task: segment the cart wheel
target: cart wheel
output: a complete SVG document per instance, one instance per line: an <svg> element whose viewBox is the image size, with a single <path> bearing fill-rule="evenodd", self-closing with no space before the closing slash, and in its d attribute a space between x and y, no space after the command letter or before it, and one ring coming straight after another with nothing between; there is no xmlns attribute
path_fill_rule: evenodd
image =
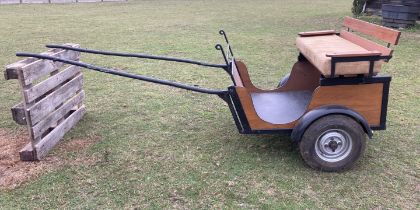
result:
<svg viewBox="0 0 420 210"><path fill-rule="evenodd" d="M288 80L290 76L290 72L289 74L285 75L280 81L277 87L280 87L284 85L284 83L285 85Z"/></svg>
<svg viewBox="0 0 420 210"><path fill-rule="evenodd" d="M348 169L354 164L363 153L366 145L366 136L364 131L360 124L351 118L343 115L329 115L316 121L306 129L299 146L301 156L310 167L323 171L336 172Z"/></svg>

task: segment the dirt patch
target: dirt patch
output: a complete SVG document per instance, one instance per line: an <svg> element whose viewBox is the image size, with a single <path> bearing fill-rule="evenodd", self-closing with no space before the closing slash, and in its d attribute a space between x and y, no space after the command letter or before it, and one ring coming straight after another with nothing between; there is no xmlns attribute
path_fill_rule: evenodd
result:
<svg viewBox="0 0 420 210"><path fill-rule="evenodd" d="M91 165L97 162L96 158L91 157L86 154L86 148L100 140L100 137L94 137L79 139L72 139L64 142L60 142L52 153L48 155L43 161L28 162L20 161L19 155L19 151L29 142L27 133L23 131L17 132L0 128L0 188L11 189L15 188L23 183L35 178L41 174L64 166L73 165ZM57 155L59 154L71 152L76 152L77 150L78 154L76 158L67 159L62 155Z"/></svg>

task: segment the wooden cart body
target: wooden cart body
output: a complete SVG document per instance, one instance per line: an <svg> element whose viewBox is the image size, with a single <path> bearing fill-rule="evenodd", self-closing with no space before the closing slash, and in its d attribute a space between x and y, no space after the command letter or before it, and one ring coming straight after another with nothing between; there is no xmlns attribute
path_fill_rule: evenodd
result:
<svg viewBox="0 0 420 210"><path fill-rule="evenodd" d="M320 73L309 61L298 61L294 65L289 78L285 85L272 90L263 90L255 87L250 80L245 64L240 61L236 61L231 63L235 74L236 85L229 88L230 105L238 130L242 133L274 133L282 131L287 132L291 132L298 127L305 125L309 125L312 121L329 114L343 114L348 115L360 122L367 134L371 137L372 130L380 130L386 128L386 118L389 88L391 77L387 76L375 76L368 78L364 77L346 78L325 78L321 77ZM300 132L304 132L305 128L300 128Z"/></svg>
<svg viewBox="0 0 420 210"><path fill-rule="evenodd" d="M285 84L272 90L263 90L258 88L251 82L246 65L241 61L234 60L231 64L232 77L235 85L229 88L230 98L229 102L238 130L242 133L275 133L281 131L292 132L292 140L299 141L307 127L316 120L326 115L337 114L347 115L360 123L368 136L372 138L372 130L385 130L386 122L389 88L391 77L379 74L382 64L389 61L392 57L393 50L389 48L391 44L397 45L401 33L395 30L372 24L345 16L343 25L348 30L343 30L338 33L333 30L306 32L300 32L296 42L300 54ZM386 47L364 38L351 31L355 31L371 36L388 43Z"/></svg>
<svg viewBox="0 0 420 210"><path fill-rule="evenodd" d="M343 26L347 29L339 32L331 30L299 33L296 43L299 53L297 61L293 66L290 75L283 83L273 90L263 90L258 88L251 82L246 65L241 61L235 59L227 37L223 29L219 33L225 37L227 45L226 52L220 44L216 45L216 49L220 50L226 64L212 64L191 60L149 55L128 53L119 53L78 48L60 45L47 45L47 47L86 53L105 55L142 58L178 62L223 69L231 78L233 85L224 90L212 90L165 80L158 79L105 68L85 63L42 54L22 53L17 53L18 56L34 57L77 66L101 72L145 81L218 96L227 103L239 132L243 134L255 134L289 132L293 141L299 143L308 127L319 119L331 115L343 115L355 122L359 123L364 132L371 138L373 130L382 130L386 128L386 120L389 90L391 76L379 75L382 65L392 58L392 51L389 47L398 43L400 32L345 16ZM387 46L383 46L361 36L357 33L368 35L387 43ZM340 170L345 167L330 167L331 171ZM336 145L326 145L335 151Z"/></svg>

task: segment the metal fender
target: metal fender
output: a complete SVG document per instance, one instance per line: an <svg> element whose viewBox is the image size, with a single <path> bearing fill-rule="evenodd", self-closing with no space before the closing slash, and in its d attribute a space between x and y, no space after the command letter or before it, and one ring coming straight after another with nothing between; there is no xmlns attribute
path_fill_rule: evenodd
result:
<svg viewBox="0 0 420 210"><path fill-rule="evenodd" d="M364 117L357 112L353 110L343 106L335 105L329 105L325 106L321 106L306 113L297 123L292 132L291 136L292 142L296 143L300 141L305 131L313 122L322 117L333 114L338 114L345 115L351 117L362 125L364 130L370 139L372 138L373 134L372 130L369 126L367 122Z"/></svg>

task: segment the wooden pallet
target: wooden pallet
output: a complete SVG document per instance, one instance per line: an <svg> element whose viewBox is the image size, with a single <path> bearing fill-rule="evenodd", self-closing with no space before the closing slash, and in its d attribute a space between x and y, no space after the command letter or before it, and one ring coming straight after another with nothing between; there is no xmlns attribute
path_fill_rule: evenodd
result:
<svg viewBox="0 0 420 210"><path fill-rule="evenodd" d="M6 80L17 79L19 83L23 101L11 108L13 120L20 125L26 125L28 129L30 137L30 141L20 152L20 159L26 161L41 160L80 119L82 118L86 111L84 104L85 94L83 90L83 76L79 67L51 61L32 58L28 58L6 66L4 74ZM58 49L52 49L42 54L78 61L80 56L80 52ZM74 47L80 47L76 44L65 44Z"/></svg>

